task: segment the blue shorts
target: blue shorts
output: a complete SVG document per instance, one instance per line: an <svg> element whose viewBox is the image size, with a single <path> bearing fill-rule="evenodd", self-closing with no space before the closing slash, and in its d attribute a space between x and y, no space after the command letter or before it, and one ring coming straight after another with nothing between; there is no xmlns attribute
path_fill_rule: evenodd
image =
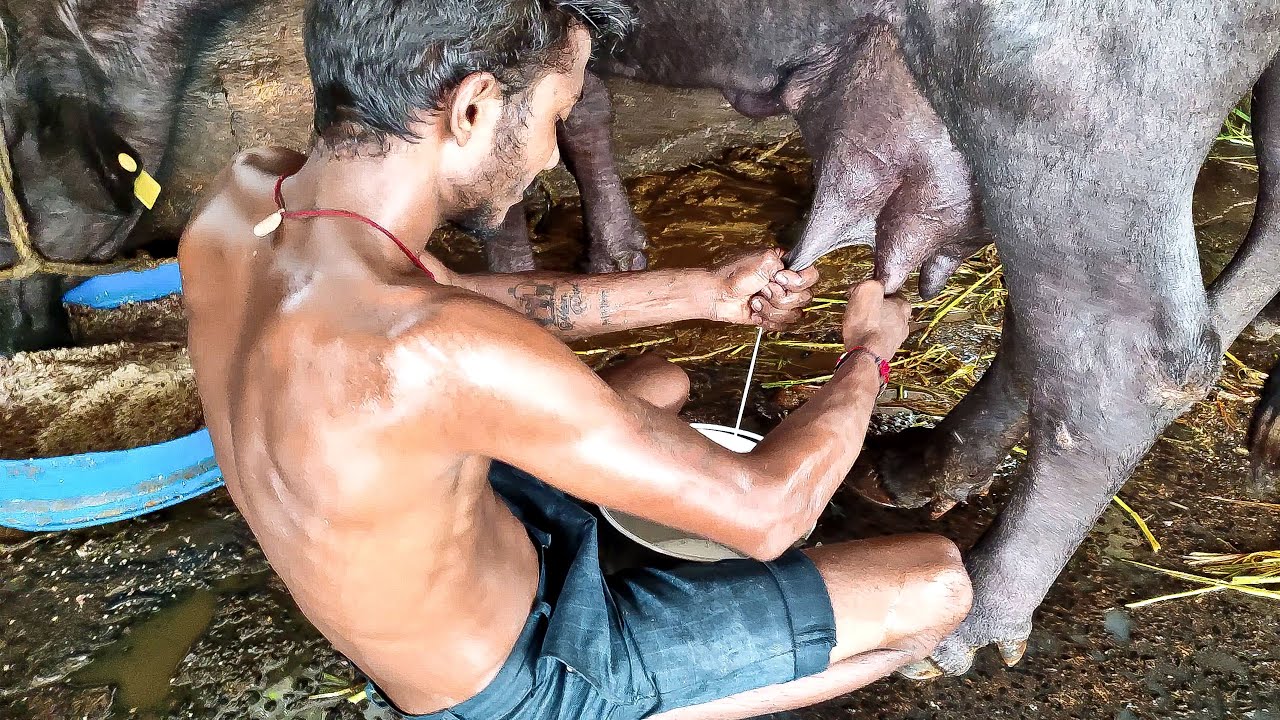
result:
<svg viewBox="0 0 1280 720"><path fill-rule="evenodd" d="M742 560L682 564L670 570L640 569L604 576L600 565L596 518L568 496L525 473L495 462L489 478L540 548L541 578L534 606L513 651L493 681L477 695L447 710L416 716L401 713L370 684L370 717L442 720L631 720L801 678L826 669L835 640L834 617L827 589L812 561L794 549L771 563Z"/></svg>

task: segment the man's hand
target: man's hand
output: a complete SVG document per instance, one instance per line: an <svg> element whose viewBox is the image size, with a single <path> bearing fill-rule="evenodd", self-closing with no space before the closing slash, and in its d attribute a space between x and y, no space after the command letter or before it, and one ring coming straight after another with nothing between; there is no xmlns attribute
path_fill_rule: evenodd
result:
<svg viewBox="0 0 1280 720"><path fill-rule="evenodd" d="M873 279L856 285L851 289L843 323L843 336L846 349L854 347L865 347L886 360L890 359L910 333L908 325L911 315L911 305L898 295L885 297L883 284Z"/></svg>
<svg viewBox="0 0 1280 720"><path fill-rule="evenodd" d="M711 272L719 283L711 314L711 319L724 322L759 325L770 331L782 330L796 322L800 317L800 310L812 300L811 288L819 278L816 270L811 267L799 272L785 269L781 249L776 248L764 251L753 251L717 267Z"/></svg>

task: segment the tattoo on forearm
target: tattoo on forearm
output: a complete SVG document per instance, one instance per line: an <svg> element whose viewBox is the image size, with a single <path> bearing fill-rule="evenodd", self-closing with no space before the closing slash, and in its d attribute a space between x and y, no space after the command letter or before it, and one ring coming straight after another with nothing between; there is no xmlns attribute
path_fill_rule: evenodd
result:
<svg viewBox="0 0 1280 720"><path fill-rule="evenodd" d="M555 285L543 283L523 283L512 288L508 291L516 301L517 308L528 317L544 327L554 327L566 331L575 328L574 317L583 314L586 310L586 303L582 295L581 288L576 284L570 284L569 290L557 293Z"/></svg>
<svg viewBox="0 0 1280 720"><path fill-rule="evenodd" d="M570 293L562 293L560 300L560 314L559 324L562 329L569 329L573 327L571 316L582 315L586 310L586 302L578 285L575 283L570 285L571 289Z"/></svg>
<svg viewBox="0 0 1280 720"><path fill-rule="evenodd" d="M611 317L613 309L609 304L608 295L608 291L602 290L600 294L599 309L601 325L606 326L611 324Z"/></svg>

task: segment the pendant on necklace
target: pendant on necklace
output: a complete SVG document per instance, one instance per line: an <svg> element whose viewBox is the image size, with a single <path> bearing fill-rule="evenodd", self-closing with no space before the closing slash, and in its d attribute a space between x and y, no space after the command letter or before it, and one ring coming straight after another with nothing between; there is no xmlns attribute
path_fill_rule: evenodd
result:
<svg viewBox="0 0 1280 720"><path fill-rule="evenodd" d="M260 238L265 237L279 228L282 222L283 216L283 211L278 210L268 216L254 226L253 231L254 235Z"/></svg>

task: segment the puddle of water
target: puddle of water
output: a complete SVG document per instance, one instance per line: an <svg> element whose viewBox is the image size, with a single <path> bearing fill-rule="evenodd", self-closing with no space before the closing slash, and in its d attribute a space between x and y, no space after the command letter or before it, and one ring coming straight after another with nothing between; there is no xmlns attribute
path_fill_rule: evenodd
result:
<svg viewBox="0 0 1280 720"><path fill-rule="evenodd" d="M169 704L172 677L193 644L210 624L217 606L217 595L211 591L195 591L177 603L162 609L146 620L132 627L129 633L107 648L87 666L72 678L73 684L90 687L111 684L117 686L116 709L126 709L135 717L157 716L165 711Z"/></svg>
<svg viewBox="0 0 1280 720"><path fill-rule="evenodd" d="M1107 632L1111 634L1116 640L1122 643L1127 643L1130 641L1133 622L1129 613L1120 609L1110 609L1104 615L1104 626Z"/></svg>

